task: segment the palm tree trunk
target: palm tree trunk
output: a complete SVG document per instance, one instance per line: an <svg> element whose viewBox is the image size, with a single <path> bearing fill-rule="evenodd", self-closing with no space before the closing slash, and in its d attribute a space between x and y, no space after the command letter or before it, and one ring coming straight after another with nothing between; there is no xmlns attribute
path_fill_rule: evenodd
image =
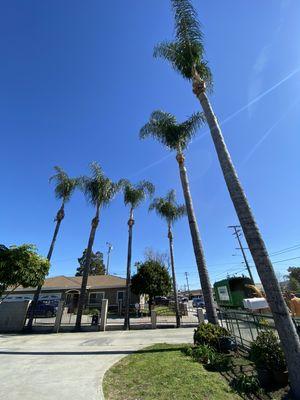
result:
<svg viewBox="0 0 300 400"><path fill-rule="evenodd" d="M254 261L266 295L267 300L273 315L276 328L278 332L287 362L292 390L297 399L300 399L300 342L294 325L290 316L285 302L270 259L263 240L257 225L245 194L239 180L226 145L218 122L205 92L205 84L198 79L194 79L193 89L200 102L207 120L228 190L244 233L247 243Z"/></svg>
<svg viewBox="0 0 300 400"><path fill-rule="evenodd" d="M76 330L81 330L81 321L82 317L83 309L86 303L87 285L90 267L91 261L92 250L96 232L99 222L99 210L100 206L98 205L96 208L96 212L95 216L92 221L91 225L91 229L88 244L86 254L86 258L84 267L83 272L81 288L80 294L78 302L78 306L76 320L76 324L75 326Z"/></svg>
<svg viewBox="0 0 300 400"><path fill-rule="evenodd" d="M168 235L169 243L170 255L172 274L173 288L175 304L176 322L176 327L179 328L180 326L180 319L179 308L178 299L177 288L175 270L174 256L173 245L173 236L170 224L168 227Z"/></svg>
<svg viewBox="0 0 300 400"><path fill-rule="evenodd" d="M210 323L217 324L218 320L215 306L214 305L212 289L207 269L205 257L198 226L193 206L186 169L184 163L184 158L183 154L179 152L176 158L178 162L179 166L180 176L185 200L190 229L196 261L204 299L205 303L207 318Z"/></svg>
<svg viewBox="0 0 300 400"><path fill-rule="evenodd" d="M126 285L125 306L124 328L125 330L129 330L130 328L130 319L129 315L130 301L130 289L131 273L131 269L132 247L132 231L134 223L133 214L133 208L131 208L130 213L130 217L128 221L128 228L129 226L128 235L129 233L128 240L128 244L127 265L127 272Z"/></svg>
<svg viewBox="0 0 300 400"><path fill-rule="evenodd" d="M55 229L54 232L49 250L47 256L47 258L50 262L54 248L55 243L57 238L61 223L65 215L64 212L64 205L65 201L63 200L61 207L58 211L55 219L56 223ZM43 283L42 282L37 288L34 294L33 300L32 301L30 313L28 323L26 328L27 332L32 330L33 321L35 313L35 311L41 291Z"/></svg>

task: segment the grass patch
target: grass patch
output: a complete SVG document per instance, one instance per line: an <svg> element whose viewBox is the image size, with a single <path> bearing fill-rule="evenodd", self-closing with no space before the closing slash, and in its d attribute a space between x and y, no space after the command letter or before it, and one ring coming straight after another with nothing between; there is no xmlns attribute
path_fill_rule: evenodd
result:
<svg viewBox="0 0 300 400"><path fill-rule="evenodd" d="M174 309L172 309L167 306L155 306L154 309L156 313L157 316L174 316L176 315Z"/></svg>
<svg viewBox="0 0 300 400"><path fill-rule="evenodd" d="M208 371L199 363L195 362L189 357L184 355L181 350L185 345L158 344L146 348L138 352L124 358L107 371L104 377L103 388L106 400L216 400L233 400L242 399L230 387L227 381L217 372L212 372Z"/></svg>

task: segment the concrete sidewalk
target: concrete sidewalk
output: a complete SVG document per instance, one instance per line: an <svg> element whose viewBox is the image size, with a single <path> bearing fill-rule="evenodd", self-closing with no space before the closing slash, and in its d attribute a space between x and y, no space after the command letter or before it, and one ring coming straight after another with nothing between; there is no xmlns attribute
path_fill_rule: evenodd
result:
<svg viewBox="0 0 300 400"><path fill-rule="evenodd" d="M155 343L186 343L192 341L193 333L193 328L181 328L179 329L166 329L99 332L52 334L44 335L0 335L0 355L1 359L0 368L0 398L7 400L99 400L104 398L101 385L102 379L106 370L118 360L134 351Z"/></svg>

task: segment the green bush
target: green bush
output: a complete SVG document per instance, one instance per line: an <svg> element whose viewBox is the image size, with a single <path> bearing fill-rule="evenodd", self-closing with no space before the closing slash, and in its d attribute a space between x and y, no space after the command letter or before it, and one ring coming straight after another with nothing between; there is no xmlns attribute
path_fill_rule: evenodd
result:
<svg viewBox="0 0 300 400"><path fill-rule="evenodd" d="M261 331L254 342L252 342L250 350L250 356L251 360L255 363L256 368L261 369L265 369L271 371L277 371L282 372L286 371L286 363L283 351L280 345L280 343L274 332L270 330L265 331Z"/></svg>
<svg viewBox="0 0 300 400"><path fill-rule="evenodd" d="M243 393L249 394L252 393L256 393L260 391L260 387L258 379L254 376L250 376L243 373L233 379L230 385L237 391Z"/></svg>
<svg viewBox="0 0 300 400"><path fill-rule="evenodd" d="M197 345L203 345L205 344L212 347L217 350L219 350L219 342L222 337L226 337L230 336L229 332L224 328L218 325L213 324L209 323L203 323L199 325L199 326L194 332L194 344Z"/></svg>

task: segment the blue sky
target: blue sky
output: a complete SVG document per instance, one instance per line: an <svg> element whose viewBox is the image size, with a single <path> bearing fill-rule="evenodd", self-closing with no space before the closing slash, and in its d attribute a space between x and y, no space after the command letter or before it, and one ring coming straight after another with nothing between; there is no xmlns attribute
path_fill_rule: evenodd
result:
<svg viewBox="0 0 300 400"><path fill-rule="evenodd" d="M200 108L192 93L190 85L174 72L166 62L152 58L154 44L172 37L173 25L169 0L121 0L83 2L78 0L28 1L5 0L1 3L0 26L0 106L2 207L1 212L1 242L7 244L35 243L41 253L46 255L54 228L53 220L59 206L48 179L53 172L53 165L60 165L72 176L87 174L89 162L97 160L111 179L130 178L135 182L141 179L149 179L155 184L157 196L172 188L176 189L179 202L183 201L176 162L173 155L152 140L139 141L139 130L154 109L162 109L173 113L181 120ZM273 253L300 243L299 207L300 183L299 153L300 61L299 34L300 3L296 0L279 0L270 2L229 0L225 2L199 0L194 2L199 14L205 36L206 52L214 77L214 92L211 98L215 111L222 124L224 136L269 250ZM237 250L235 241L227 226L238 222L226 189L210 136L204 126L189 148L186 157L193 198L212 281L244 268ZM93 211L79 191L68 205L53 257L50 275L72 275L76 269L78 259L87 243ZM105 252L107 240L114 244L111 261L111 272L124 276L126 263L128 211L123 204L122 196L118 196L109 207L102 212L94 249ZM149 216L146 204L137 211L134 229L134 261L141 260L145 247L167 252L166 226L154 214ZM175 227L175 258L179 287L185 283L184 272L188 271L191 288L200 287L187 222L184 218ZM276 271L283 274L288 266L299 266L300 249L272 256Z"/></svg>

